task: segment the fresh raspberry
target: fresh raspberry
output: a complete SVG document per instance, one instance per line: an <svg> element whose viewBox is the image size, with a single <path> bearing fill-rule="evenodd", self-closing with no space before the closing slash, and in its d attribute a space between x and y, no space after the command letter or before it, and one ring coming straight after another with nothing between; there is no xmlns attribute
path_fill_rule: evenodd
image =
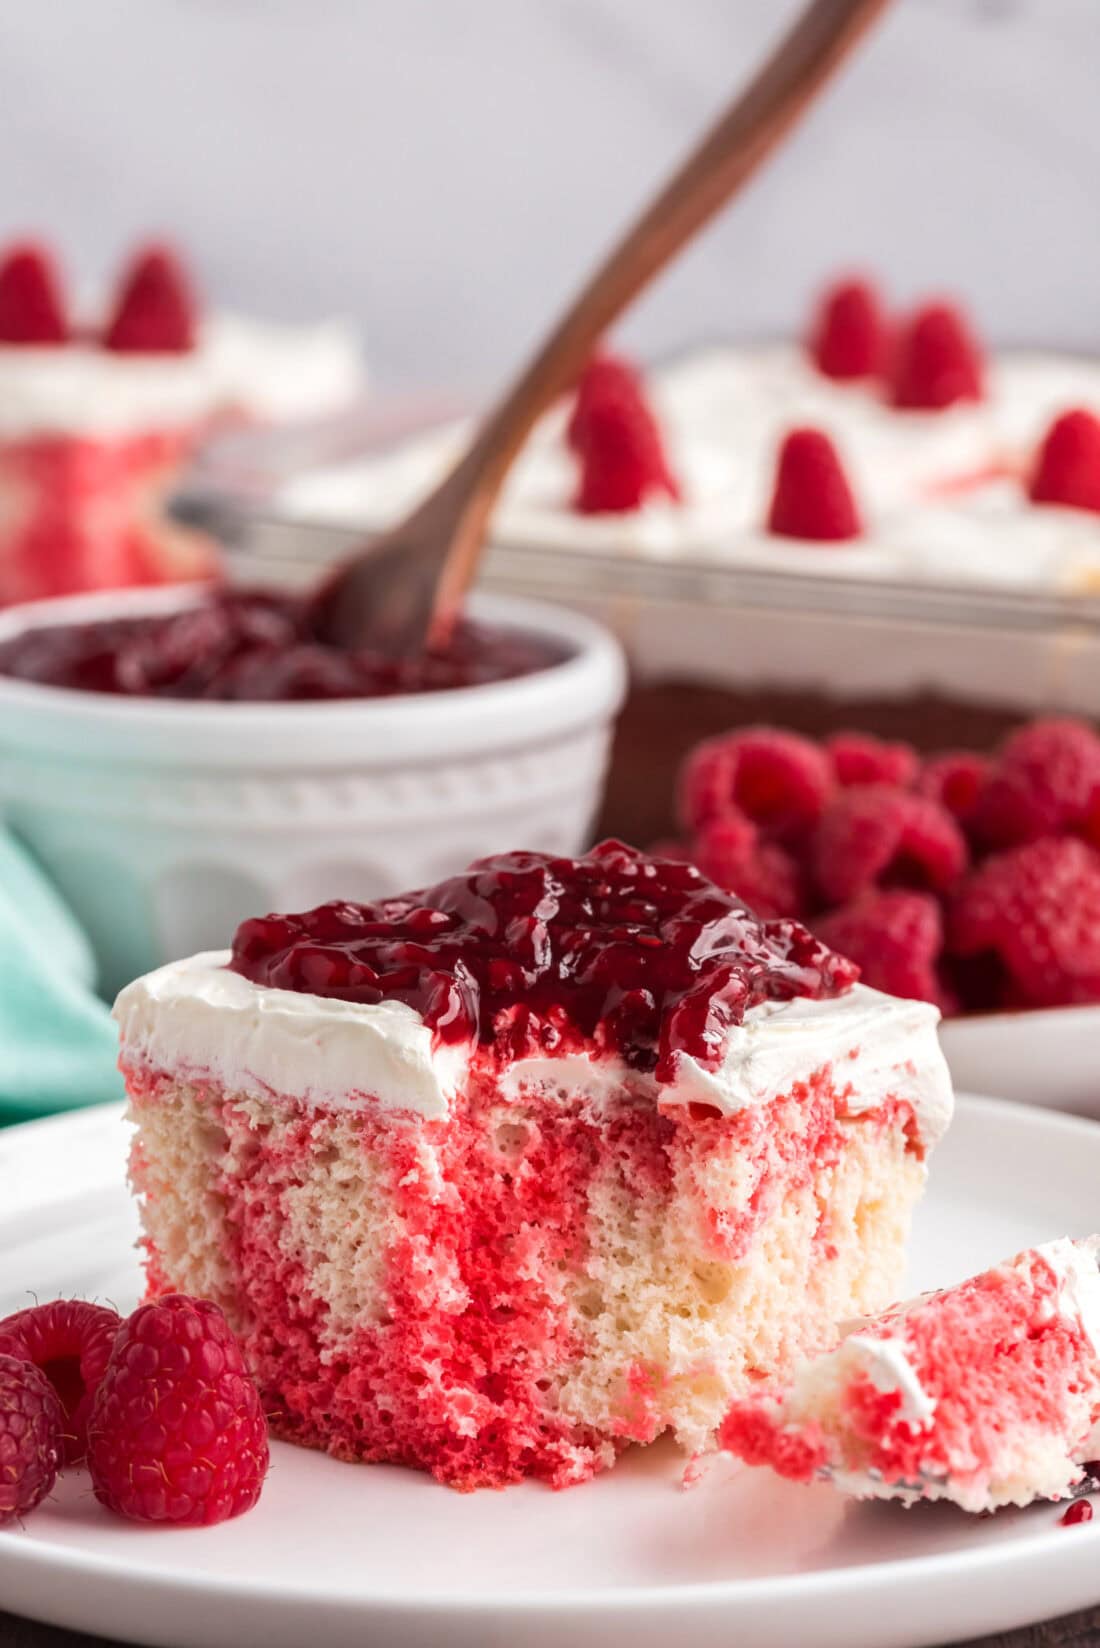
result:
<svg viewBox="0 0 1100 1648"><path fill-rule="evenodd" d="M943 410L961 401L975 401L983 398L984 361L982 351L961 309L949 302L934 302L919 309L902 328L895 343L888 390L889 401L898 409Z"/></svg>
<svg viewBox="0 0 1100 1648"><path fill-rule="evenodd" d="M831 542L854 539L863 532L858 509L835 447L825 433L812 427L791 430L784 439L778 457L774 487L767 519L767 529L772 535L809 541Z"/></svg>
<svg viewBox="0 0 1100 1648"><path fill-rule="evenodd" d="M1052 423L1040 447L1028 489L1031 500L1036 503L1064 505L1100 513L1100 420L1090 411L1080 408L1065 412Z"/></svg>
<svg viewBox="0 0 1100 1648"><path fill-rule="evenodd" d="M857 963L863 983L896 996L944 1003L937 968L943 946L943 925L940 906L932 895L898 888L866 891L856 900L816 920L814 930L827 945Z"/></svg>
<svg viewBox="0 0 1100 1648"><path fill-rule="evenodd" d="M1012 846L1047 835L1087 831L1100 801L1100 737L1085 723L1068 717L1035 720L1012 735L1002 747L993 771L978 799L972 821L975 834L983 841L998 846Z"/></svg>
<svg viewBox="0 0 1100 1648"><path fill-rule="evenodd" d="M728 748L730 734L701 741L685 757L679 769L676 785L676 810L678 821L686 834L691 835L708 821L734 808L732 793L733 784L732 761Z"/></svg>
<svg viewBox="0 0 1100 1648"><path fill-rule="evenodd" d="M925 761L916 782L916 790L945 809L964 827L970 826L981 795L992 773L993 764L989 757L971 751L946 751Z"/></svg>
<svg viewBox="0 0 1100 1648"><path fill-rule="evenodd" d="M105 348L120 353L185 353L195 345L195 305L188 281L175 254L168 247L153 245L140 251L125 272L117 294L114 310L105 328L102 341Z"/></svg>
<svg viewBox="0 0 1100 1648"><path fill-rule="evenodd" d="M0 1354L18 1357L35 1364L50 1382L60 1400L65 1417L64 1438L64 1463L73 1464L85 1457L88 1419L95 1393L102 1378L121 1319L113 1309L79 1300L59 1300L23 1309L0 1322Z"/></svg>
<svg viewBox="0 0 1100 1648"><path fill-rule="evenodd" d="M721 807L701 824L691 846L692 860L697 863L701 844L706 832L721 824L721 832L712 836L713 851L718 855L740 860L753 853L759 844L760 832L756 823L732 801L725 799Z"/></svg>
<svg viewBox="0 0 1100 1648"><path fill-rule="evenodd" d="M988 858L965 882L950 906L948 936L951 952L964 958L990 954L1001 963L1013 987L1013 998L1026 1006L1058 1006L1100 1001L1100 856L1084 842L1073 838L1047 839L1031 842Z"/></svg>
<svg viewBox="0 0 1100 1648"><path fill-rule="evenodd" d="M56 267L49 252L39 244L28 242L10 246L0 263L0 344L44 346L64 344L67 340L68 332Z"/></svg>
<svg viewBox="0 0 1100 1648"><path fill-rule="evenodd" d="M680 487L669 466L659 425L643 394L639 379L620 363L595 362L582 384L568 431L582 468L574 506L579 513L606 513L630 511L641 507L651 495L663 493L674 500L680 497Z"/></svg>
<svg viewBox="0 0 1100 1648"><path fill-rule="evenodd" d="M859 784L883 783L898 788L908 788L913 784L919 769L919 759L913 747L903 742L890 743L856 731L841 731L825 740L837 784L844 788Z"/></svg>
<svg viewBox="0 0 1100 1648"><path fill-rule="evenodd" d="M46 1376L29 1361L0 1352L0 1524L25 1515L36 1508L53 1489L62 1460L65 1416L56 1393Z"/></svg>
<svg viewBox="0 0 1100 1648"><path fill-rule="evenodd" d="M740 813L733 809L703 826L693 844L691 857L701 871L720 886L737 894L761 917L801 917L804 904L799 868L790 854L774 842L761 842L755 826Z"/></svg>
<svg viewBox="0 0 1100 1648"><path fill-rule="evenodd" d="M879 371L885 354L886 320L878 293L870 282L860 279L848 279L830 286L821 297L812 322L808 345L809 352L818 370L827 377L843 381L871 377Z"/></svg>
<svg viewBox="0 0 1100 1648"><path fill-rule="evenodd" d="M845 904L873 886L899 886L939 892L951 886L965 871L968 854L965 840L951 816L932 801L913 793L880 784L852 787L840 792L827 808L812 844L813 869L820 891L831 904Z"/></svg>
<svg viewBox="0 0 1100 1648"><path fill-rule="evenodd" d="M803 838L820 818L832 788L832 775L826 755L812 742L796 734L757 725L702 743L690 755L681 771L678 789L680 819L689 834L710 820L736 808L764 832L786 842Z"/></svg>
<svg viewBox="0 0 1100 1648"><path fill-rule="evenodd" d="M623 357L610 353L601 353L590 360L577 383L573 406L566 428L566 439L569 446L578 453L584 452L587 438L587 414L590 406L612 399L646 400L640 373L634 365Z"/></svg>
<svg viewBox="0 0 1100 1648"><path fill-rule="evenodd" d="M106 1507L129 1519L188 1525L210 1525L241 1514L256 1504L269 1463L267 1427L256 1387L221 1309L212 1302L171 1293L136 1310L120 1329L93 1407L89 1430L89 1463L95 1494Z"/></svg>

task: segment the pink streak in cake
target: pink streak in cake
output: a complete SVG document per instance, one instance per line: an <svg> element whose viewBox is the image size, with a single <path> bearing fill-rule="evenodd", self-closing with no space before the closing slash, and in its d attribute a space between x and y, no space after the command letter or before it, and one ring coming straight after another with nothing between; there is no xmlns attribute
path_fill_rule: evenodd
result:
<svg viewBox="0 0 1100 1648"><path fill-rule="evenodd" d="M4 513L0 538L0 606L81 591L206 579L215 576L221 563L216 548L205 536L168 520L161 512L163 490L184 460L189 444L173 432L151 432L108 441L49 435L0 441L0 508Z"/></svg>
<svg viewBox="0 0 1100 1648"><path fill-rule="evenodd" d="M1062 1239L1033 1248L956 1287L926 1295L858 1326L837 1348L798 1368L788 1389L766 1391L734 1404L720 1429L721 1445L751 1465L765 1465L798 1482L824 1477L856 1497L951 1500L970 1512L1068 1495L1081 1484L1100 1444L1100 1236L1076 1241Z"/></svg>

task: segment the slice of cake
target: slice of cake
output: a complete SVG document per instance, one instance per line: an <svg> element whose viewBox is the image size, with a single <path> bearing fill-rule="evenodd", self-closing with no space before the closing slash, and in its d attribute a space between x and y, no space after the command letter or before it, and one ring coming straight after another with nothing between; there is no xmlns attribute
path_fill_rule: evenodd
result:
<svg viewBox="0 0 1100 1648"><path fill-rule="evenodd" d="M789 1390L736 1402L720 1429L721 1445L751 1465L766 1465L799 1482L823 1476L857 1497L952 1501L971 1512L1067 1495L1086 1478L1085 1466L1100 1456L1100 1236L1077 1241L1062 1239L1033 1248L958 1286L919 1298L858 1326L837 1348L798 1368Z"/></svg>
<svg viewBox="0 0 1100 1648"><path fill-rule="evenodd" d="M124 272L112 302L97 317L72 316L52 254L37 243L17 243L0 252L0 604L93 589L210 578L220 562L213 540L169 518L166 499L199 441L223 424L284 422L317 417L350 407L362 387L357 347L343 328L333 325L305 328L267 326L233 315L202 313L179 259L163 245L142 248Z"/></svg>
<svg viewBox="0 0 1100 1648"><path fill-rule="evenodd" d="M838 1318L880 1308L897 1289L910 1213L953 1102L930 1005L892 1000L854 984L855 969L790 920L763 921L692 868L607 842L579 861L521 852L488 859L430 889L370 905L342 903L244 922L230 952L199 955L135 981L116 1004L136 1134L131 1173L142 1207L151 1293L173 1288L215 1298L242 1337L278 1435L348 1458L413 1464L462 1489L539 1477L559 1486L590 1477L627 1444L671 1431L692 1451L708 1446L731 1401L833 1339Z"/></svg>

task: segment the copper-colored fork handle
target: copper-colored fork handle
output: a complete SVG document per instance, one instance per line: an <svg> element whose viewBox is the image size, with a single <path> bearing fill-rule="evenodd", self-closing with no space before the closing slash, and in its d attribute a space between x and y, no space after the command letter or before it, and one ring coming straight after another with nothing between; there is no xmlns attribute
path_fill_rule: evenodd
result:
<svg viewBox="0 0 1100 1648"><path fill-rule="evenodd" d="M600 266L508 392L486 418L453 478L471 497L439 583L435 607L437 621L453 613L473 576L488 516L509 467L540 414L576 380L602 334L634 298L750 176L798 118L803 109L889 0L812 0L750 84L706 136Z"/></svg>

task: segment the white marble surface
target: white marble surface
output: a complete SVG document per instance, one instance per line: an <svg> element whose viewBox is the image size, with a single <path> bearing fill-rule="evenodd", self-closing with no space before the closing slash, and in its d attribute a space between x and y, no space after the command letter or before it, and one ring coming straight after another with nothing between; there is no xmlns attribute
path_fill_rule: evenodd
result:
<svg viewBox="0 0 1100 1648"><path fill-rule="evenodd" d="M381 383L490 386L661 171L716 109L794 8L789 0L264 0L0 0L0 144L9 158L0 199L0 233L34 227L56 234L85 278L103 275L130 239L156 225L174 231L197 255L208 286L219 298L290 318L343 309L361 320ZM745 335L788 327L824 271L860 259L883 270L899 300L944 285L972 298L986 330L999 339L1100 347L1100 219L1093 208L1100 140L1094 73L1100 58L1100 9L1095 0L898 0L877 36L767 175L636 312L631 341L655 351L714 330Z"/></svg>

